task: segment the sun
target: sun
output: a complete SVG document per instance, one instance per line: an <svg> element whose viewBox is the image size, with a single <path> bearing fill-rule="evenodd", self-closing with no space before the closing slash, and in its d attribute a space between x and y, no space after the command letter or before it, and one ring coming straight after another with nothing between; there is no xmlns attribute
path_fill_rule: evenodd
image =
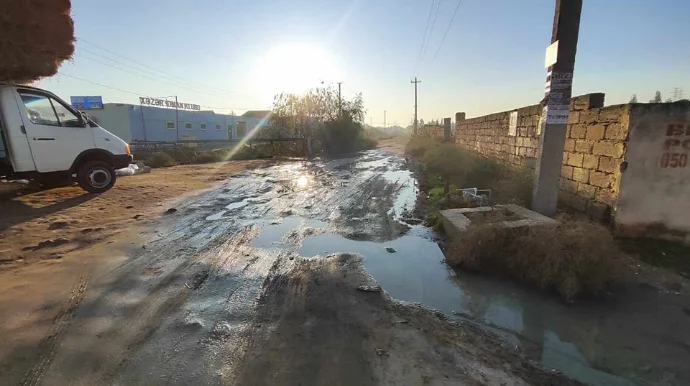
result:
<svg viewBox="0 0 690 386"><path fill-rule="evenodd" d="M317 45L306 43L288 43L268 48L256 68L257 75L256 79L262 99L272 102L275 95L282 92L300 94L309 89L339 81L341 76L337 65L328 52Z"/></svg>

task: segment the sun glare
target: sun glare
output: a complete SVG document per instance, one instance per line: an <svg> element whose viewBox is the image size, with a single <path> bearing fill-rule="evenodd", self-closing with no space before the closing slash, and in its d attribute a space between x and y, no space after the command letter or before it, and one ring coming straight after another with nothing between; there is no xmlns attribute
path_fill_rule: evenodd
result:
<svg viewBox="0 0 690 386"><path fill-rule="evenodd" d="M268 48L257 67L257 78L262 98L272 102L275 95L282 92L289 93L302 93L307 90L321 85L339 81L340 74L336 64L328 52L315 45L304 43L291 43Z"/></svg>

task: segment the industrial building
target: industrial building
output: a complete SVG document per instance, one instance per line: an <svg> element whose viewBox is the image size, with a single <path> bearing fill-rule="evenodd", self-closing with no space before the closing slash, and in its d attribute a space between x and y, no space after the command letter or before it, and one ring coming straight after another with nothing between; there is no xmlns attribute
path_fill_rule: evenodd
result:
<svg viewBox="0 0 690 386"><path fill-rule="evenodd" d="M90 119L127 142L140 141L159 141L174 142L178 140L216 140L241 139L257 127L267 125L270 114L269 110L253 111L248 111L239 116L235 115L219 114L212 111L194 111L129 104L113 103L106 103L97 109L89 109L85 111Z"/></svg>

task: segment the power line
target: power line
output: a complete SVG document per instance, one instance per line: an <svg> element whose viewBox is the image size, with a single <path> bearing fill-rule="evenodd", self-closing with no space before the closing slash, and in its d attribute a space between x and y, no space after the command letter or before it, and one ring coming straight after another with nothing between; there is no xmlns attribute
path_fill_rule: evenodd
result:
<svg viewBox="0 0 690 386"><path fill-rule="evenodd" d="M111 86L97 82L91 81L83 78L68 74L58 71L58 74L71 78L102 87L133 95L141 97L149 97L146 95L135 92ZM199 106L208 109L227 110L261 110L266 108L264 107L259 108L255 107L251 108L241 107L214 107L210 106L201 105Z"/></svg>
<svg viewBox="0 0 690 386"><path fill-rule="evenodd" d="M461 0L458 0L458 2L450 21L441 41L441 42L432 59L432 63L434 61L440 51L440 50L444 43L448 33L453 23L454 19L461 4Z"/></svg>
<svg viewBox="0 0 690 386"><path fill-rule="evenodd" d="M207 95L215 97L221 97L231 99L239 99L216 93L214 94L204 91L190 88L186 86L179 84L172 83L158 79L132 71L123 68L92 58L88 56L82 56L82 57L103 65L131 74L156 82L169 85L175 87L181 88L189 91ZM140 70L136 68L121 62L113 60L114 62L133 69ZM86 51L92 54L108 59L107 57ZM154 73L153 76L157 76Z"/></svg>
<svg viewBox="0 0 690 386"><path fill-rule="evenodd" d="M420 62L421 62L422 57L422 53L426 42L427 33L430 23L431 19L431 15L432 15L435 2L435 0L432 0L430 9L426 24L424 33L421 46L420 47L420 51L418 56L417 67L418 67Z"/></svg>
<svg viewBox="0 0 690 386"><path fill-rule="evenodd" d="M103 87L130 94L143 97L147 97L145 95L126 90L96 82L92 81L86 79L71 75L58 71L58 74L65 76L85 82L89 83Z"/></svg>
<svg viewBox="0 0 690 386"><path fill-rule="evenodd" d="M429 30L428 40L426 46L425 44L424 49L422 55L422 61L424 60L424 56L431 40L431 36L432 36L435 25L440 8L441 4L440 0L437 4L437 6L431 26Z"/></svg>
<svg viewBox="0 0 690 386"><path fill-rule="evenodd" d="M130 61L139 65L150 69L159 73L164 74L169 77L177 78L188 83L191 83L210 90L214 90L217 92L226 93L227 91L222 89L202 84L170 73L164 71L123 55L106 48L99 45L78 37L75 37L76 40L86 43L93 46L117 56ZM113 60L112 58L109 59Z"/></svg>

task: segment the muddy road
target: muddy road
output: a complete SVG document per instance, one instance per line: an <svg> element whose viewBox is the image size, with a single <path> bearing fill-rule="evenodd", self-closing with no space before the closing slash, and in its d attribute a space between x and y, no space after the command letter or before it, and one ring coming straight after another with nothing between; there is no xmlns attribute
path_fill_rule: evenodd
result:
<svg viewBox="0 0 690 386"><path fill-rule="evenodd" d="M421 385L559 385L578 384L552 370L545 372L520 344L505 338L498 329L485 328L464 318L422 307L457 292L457 275L442 263L442 255L431 234L411 213L418 193L414 177L401 157L376 149L348 159L297 161L236 174L217 186L168 205L170 209L145 227L123 233L117 241L102 247L100 253L108 254L108 263L94 267L72 286L72 295L39 347L23 350L4 363L0 383L30 385L126 385L212 384L262 385Z"/></svg>

